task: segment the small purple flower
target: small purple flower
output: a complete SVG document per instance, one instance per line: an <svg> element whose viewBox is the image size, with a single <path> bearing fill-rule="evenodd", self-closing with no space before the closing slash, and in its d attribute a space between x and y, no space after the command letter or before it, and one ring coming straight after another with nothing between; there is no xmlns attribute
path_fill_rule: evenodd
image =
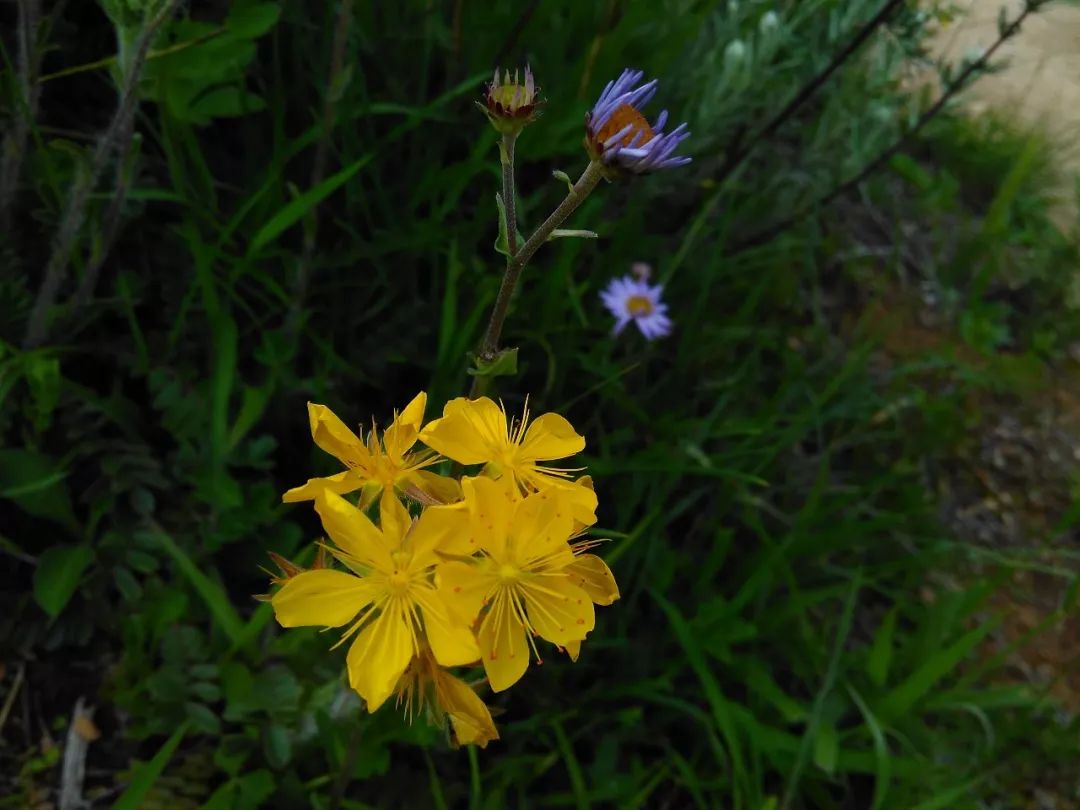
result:
<svg viewBox="0 0 1080 810"><path fill-rule="evenodd" d="M654 96L658 82L654 79L637 87L644 75L643 71L627 69L614 82L609 82L591 111L586 116L586 146L593 159L600 160L615 172L622 170L637 174L685 165L692 160L688 156L672 156L679 144L689 136L686 123L682 123L668 133L662 132L669 115L664 109L651 126L640 110Z"/></svg>
<svg viewBox="0 0 1080 810"><path fill-rule="evenodd" d="M648 285L648 273L641 272L639 265L635 265L634 276L626 276L613 279L605 290L601 291L601 299L604 305L617 318L612 334L617 335L633 320L645 338L650 341L671 334L672 323L666 314L668 306L661 301L663 285Z"/></svg>

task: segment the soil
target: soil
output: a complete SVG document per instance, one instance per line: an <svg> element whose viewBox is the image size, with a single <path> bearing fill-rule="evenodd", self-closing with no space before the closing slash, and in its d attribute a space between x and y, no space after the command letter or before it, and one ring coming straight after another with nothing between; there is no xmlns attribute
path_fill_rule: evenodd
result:
<svg viewBox="0 0 1080 810"><path fill-rule="evenodd" d="M999 53L1006 66L1001 72L981 78L967 93L968 110L974 116L993 110L1024 126L1036 128L1050 137L1058 152L1057 158L1062 171L1058 187L1049 191L1058 203L1053 214L1057 224L1067 230L1076 226L1078 213L1076 176L1080 173L1080 6L1064 2L1054 2L1026 20L1020 34L1004 45ZM971 51L987 47L996 39L1000 9L1005 6L1010 20L1016 17L1023 0L958 0L963 13L940 31L932 44L938 54L955 61Z"/></svg>

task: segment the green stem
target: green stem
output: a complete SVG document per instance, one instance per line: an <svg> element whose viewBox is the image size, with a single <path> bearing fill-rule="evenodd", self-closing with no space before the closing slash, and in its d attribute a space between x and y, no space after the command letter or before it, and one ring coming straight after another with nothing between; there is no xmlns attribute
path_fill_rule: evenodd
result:
<svg viewBox="0 0 1080 810"><path fill-rule="evenodd" d="M514 162L515 146L517 133L508 133L503 135L502 143L500 148L502 171L502 193L505 216L505 229L507 236L508 250L511 258L516 255L518 246L515 193Z"/></svg>
<svg viewBox="0 0 1080 810"><path fill-rule="evenodd" d="M561 203L533 233L515 254L508 259L504 276L480 350L480 358L490 358L496 354L502 330L508 311L511 298L523 268L556 228L563 223L594 189L603 176L603 166L599 161L592 161Z"/></svg>

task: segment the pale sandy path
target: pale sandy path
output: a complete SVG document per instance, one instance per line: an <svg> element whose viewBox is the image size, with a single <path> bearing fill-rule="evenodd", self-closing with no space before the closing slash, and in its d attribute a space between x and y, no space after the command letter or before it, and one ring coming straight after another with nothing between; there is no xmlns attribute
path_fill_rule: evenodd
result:
<svg viewBox="0 0 1080 810"><path fill-rule="evenodd" d="M1015 116L1023 125L1036 126L1048 134L1056 144L1064 177L1061 186L1052 192L1063 201L1057 217L1063 226L1076 225L1077 215L1073 176L1080 172L1080 7L1059 0L1025 22L1020 34L998 52L1009 62L1002 73L981 78L968 92L968 105L972 114L977 115L990 107L1009 118ZM943 30L934 42L938 52L957 60L969 49L986 47L996 39L999 10L1004 4L1012 20L1021 4L1015 0L1005 3L1000 0L959 0L966 14Z"/></svg>

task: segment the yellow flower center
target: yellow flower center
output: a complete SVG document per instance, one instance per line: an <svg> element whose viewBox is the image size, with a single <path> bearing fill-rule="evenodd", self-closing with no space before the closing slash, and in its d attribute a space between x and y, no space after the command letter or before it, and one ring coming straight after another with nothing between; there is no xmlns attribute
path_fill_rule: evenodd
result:
<svg viewBox="0 0 1080 810"><path fill-rule="evenodd" d="M408 563L411 557L409 552L399 550L392 553L391 558L393 562L394 566L393 572L388 576L387 580L389 588L398 593L404 593L408 588L411 582L412 578L408 570Z"/></svg>
<svg viewBox="0 0 1080 810"><path fill-rule="evenodd" d="M635 108L628 104L623 104L614 111L608 120L595 136L597 142L602 143L622 130L629 124L633 127L621 141L622 144L630 144L639 132L642 136L638 142L638 146L648 142L654 137L652 129L643 115Z"/></svg>
<svg viewBox="0 0 1080 810"><path fill-rule="evenodd" d="M505 583L512 583L517 581L521 578L521 573L520 569L508 563L505 563L499 566L498 573L500 580Z"/></svg>
<svg viewBox="0 0 1080 810"><path fill-rule="evenodd" d="M490 92L491 99L505 108L509 110L514 110L519 107L523 106L529 102L528 92L525 86L513 83L509 83L493 88Z"/></svg>
<svg viewBox="0 0 1080 810"><path fill-rule="evenodd" d="M631 316L636 317L640 317L649 315L653 313L654 307L652 302L649 298L639 295L629 296L626 303L627 309Z"/></svg>

